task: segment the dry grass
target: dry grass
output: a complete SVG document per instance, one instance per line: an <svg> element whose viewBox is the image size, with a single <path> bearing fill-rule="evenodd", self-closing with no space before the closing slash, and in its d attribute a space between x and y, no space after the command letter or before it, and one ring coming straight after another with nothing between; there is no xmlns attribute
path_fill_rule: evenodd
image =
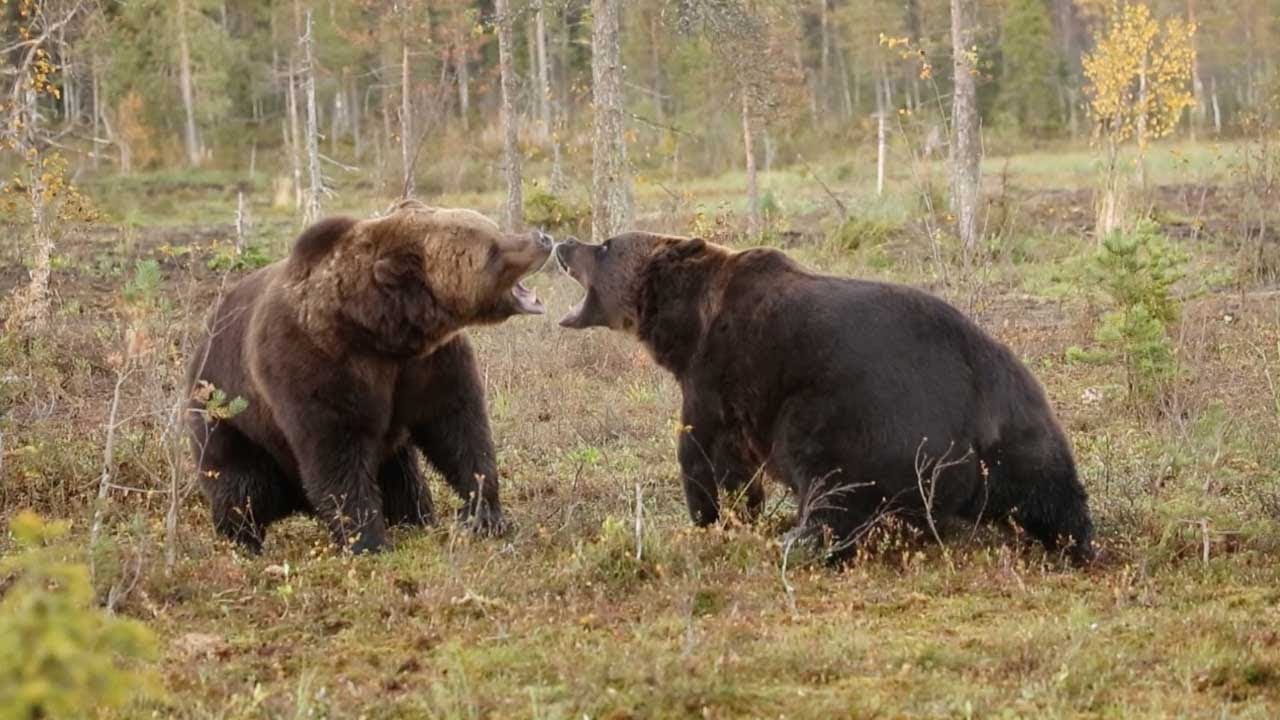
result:
<svg viewBox="0 0 1280 720"><path fill-rule="evenodd" d="M979 319L1027 360L1045 384L1074 442L1097 516L1105 559L1087 572L1072 572L1007 531L961 529L944 536L948 549L901 532L878 532L847 570L791 565L783 583L781 540L793 506L770 484L772 514L758 527L693 530L686 520L674 454L678 390L629 339L597 331L573 334L554 325L578 292L568 279L542 273L532 280L550 308L550 317L520 319L472 334L482 360L513 534L501 540L477 540L448 526L395 534L396 550L358 560L333 553L319 524L301 517L274 527L261 558L245 558L216 540L198 498L181 506L176 565L164 572L165 461L157 399L179 391L182 332L195 324L199 308L216 286L207 235L151 229L144 221L126 250L118 235L104 235L67 248L58 281L60 311L49 336L0 342L4 445L0 516L26 507L73 520L85 538L101 463L103 427L125 324L144 324L156 339L125 391L116 454L118 491L110 496L104 541L94 552L102 596L141 558L142 573L118 610L148 623L162 638L168 699L155 707L132 707L128 716L211 718L306 717L1129 717L1275 717L1280 711L1280 310L1275 295L1210 294L1192 301L1177 332L1185 374L1162 412L1125 412L1116 367L1067 364L1064 350L1089 339L1092 314L1077 294L1034 297L1032 279L1059 262L1061 253L1036 250L1025 264L1002 261L1001 277L978 308ZM918 241L885 248L881 261L804 246L795 253L815 266L929 282ZM131 316L119 295L136 257L164 256L157 239L193 250L170 255L150 309ZM116 255L121 272L93 270L103 253ZM642 501L641 556L636 559L636 488Z"/></svg>

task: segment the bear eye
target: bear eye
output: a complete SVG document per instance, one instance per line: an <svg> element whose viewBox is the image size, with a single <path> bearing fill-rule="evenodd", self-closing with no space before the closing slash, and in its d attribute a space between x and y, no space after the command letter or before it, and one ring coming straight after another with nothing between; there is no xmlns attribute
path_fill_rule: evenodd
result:
<svg viewBox="0 0 1280 720"><path fill-rule="evenodd" d="M612 240L606 240L601 247L601 253L607 253L610 248Z"/></svg>

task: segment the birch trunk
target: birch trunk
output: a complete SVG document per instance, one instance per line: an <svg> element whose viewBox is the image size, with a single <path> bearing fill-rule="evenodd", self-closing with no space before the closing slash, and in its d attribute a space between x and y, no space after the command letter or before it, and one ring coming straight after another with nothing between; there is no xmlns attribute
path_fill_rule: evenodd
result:
<svg viewBox="0 0 1280 720"><path fill-rule="evenodd" d="M828 0L819 0L820 6L819 24L820 36L820 67L818 92L821 97L821 107L825 112L830 106L828 94L831 87L830 59L831 49Z"/></svg>
<svg viewBox="0 0 1280 720"><path fill-rule="evenodd" d="M308 174L308 188L303 217L304 223L309 225L319 219L322 211L321 200L324 190L318 148L318 124L316 100L315 77L311 10L307 10L305 16L305 33L301 40L303 56L303 78L306 107L306 139Z"/></svg>
<svg viewBox="0 0 1280 720"><path fill-rule="evenodd" d="M887 129L889 97L889 83L883 64L880 68L880 77L876 78L877 132L877 196L883 196L885 182L887 155Z"/></svg>
<svg viewBox="0 0 1280 720"><path fill-rule="evenodd" d="M507 189L504 217L504 227L509 231L517 230L523 225L522 210L521 161L518 140L518 128L519 116L515 107L516 82L512 52L514 17L511 12L509 0L495 0L495 11L497 18L499 62L501 97L500 119L504 136L503 166Z"/></svg>
<svg viewBox="0 0 1280 720"><path fill-rule="evenodd" d="M459 113L464 130L469 130L470 94L470 84L468 54L465 29L460 22L457 32L455 55L455 63L458 87Z"/></svg>
<svg viewBox="0 0 1280 720"><path fill-rule="evenodd" d="M188 33L186 25L187 5L186 0L177 0L176 17L179 52L179 77L180 91L185 113L184 134L184 143L189 167L196 167L200 165L202 152L197 131Z"/></svg>
<svg viewBox="0 0 1280 720"><path fill-rule="evenodd" d="M750 238L759 238L762 232L762 223L758 182L758 175L755 156L751 119L749 94L744 86L741 95L741 110L747 181L748 220L747 231Z"/></svg>
<svg viewBox="0 0 1280 720"><path fill-rule="evenodd" d="M1207 118L1207 109L1205 99L1205 89L1201 73L1198 46L1198 39L1199 33L1193 33L1191 37L1192 49L1192 63L1191 70L1194 105L1190 114L1190 122L1191 140L1195 142L1198 132L1204 125ZM1196 9L1194 0L1187 0L1187 19L1192 25L1196 25Z"/></svg>
<svg viewBox="0 0 1280 720"><path fill-rule="evenodd" d="M620 56L620 0L592 0L592 57L594 128L593 161L592 235L595 242L601 242L618 233L630 223L632 203L624 133L622 82L622 66Z"/></svg>
<svg viewBox="0 0 1280 720"><path fill-rule="evenodd" d="M544 138L550 138L553 131L552 120L552 100L547 48L544 2L540 0L537 5L535 21L536 31L536 51L538 68L539 112Z"/></svg>
<svg viewBox="0 0 1280 720"><path fill-rule="evenodd" d="M295 209L302 209L303 204L301 146L302 142L301 125L298 110L297 88L298 76L298 67L295 61L291 57L287 79L286 100L288 107L288 132L290 162L293 182L293 189Z"/></svg>
<svg viewBox="0 0 1280 720"><path fill-rule="evenodd" d="M1146 192L1146 172L1145 155L1148 140L1147 136L1148 114L1150 105L1148 95L1148 58L1144 55L1139 75L1138 106L1139 110L1136 122L1136 139L1138 151L1137 164L1137 170L1140 190Z"/></svg>
<svg viewBox="0 0 1280 720"><path fill-rule="evenodd" d="M400 130L402 169L402 197L408 198L414 194L415 189L413 164L412 159L412 117L410 57L408 40L402 30L401 37L401 57Z"/></svg>
<svg viewBox="0 0 1280 720"><path fill-rule="evenodd" d="M24 89L15 88L13 96L20 108L11 115L11 127L14 132L14 148L18 157L25 158L26 191L30 212L33 254L28 284L13 295L6 324L7 330L20 329L29 333L38 333L45 327L50 313L49 290L54 246L47 210L47 192L40 138L40 121L37 91L29 84L23 83Z"/></svg>
<svg viewBox="0 0 1280 720"><path fill-rule="evenodd" d="M299 74L296 47L289 55L286 97L289 125L289 150L293 182L294 204L296 210L302 210L304 202L302 175L302 136L298 110L297 85ZM293 12L293 37L301 37L302 31L301 7L298 0L294 0L292 8Z"/></svg>
<svg viewBox="0 0 1280 720"><path fill-rule="evenodd" d="M952 116L953 134L951 145L952 206L957 218L957 229L967 261L972 256L978 244L977 214L980 191L980 164L981 144L978 111L976 101L976 69L974 65L974 37L976 26L975 0L951 0L951 15L954 71L954 92Z"/></svg>
<svg viewBox="0 0 1280 720"><path fill-rule="evenodd" d="M1215 135L1220 135L1222 131L1222 116L1216 80L1216 75L1210 77L1211 101Z"/></svg>
<svg viewBox="0 0 1280 720"><path fill-rule="evenodd" d="M96 55L90 58L92 117L92 147L91 160L93 169L97 170L100 166L100 148L101 144L100 133L102 112L101 108L100 79Z"/></svg>

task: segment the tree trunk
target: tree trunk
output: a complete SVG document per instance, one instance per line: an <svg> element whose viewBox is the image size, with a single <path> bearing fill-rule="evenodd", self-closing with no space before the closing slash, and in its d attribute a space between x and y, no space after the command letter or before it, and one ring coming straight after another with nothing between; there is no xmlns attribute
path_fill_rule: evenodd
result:
<svg viewBox="0 0 1280 720"><path fill-rule="evenodd" d="M302 210L304 205L302 174L302 133L298 110L297 84L299 76L297 54L295 47L289 54L289 59L286 96L289 124L289 135L290 145L289 150L293 183L295 210ZM301 37L302 33L301 7L298 0L294 0L292 8L293 12L293 37Z"/></svg>
<svg viewBox="0 0 1280 720"><path fill-rule="evenodd" d="M761 132L764 158L763 171L767 174L772 172L776 153L776 147L766 125Z"/></svg>
<svg viewBox="0 0 1280 720"><path fill-rule="evenodd" d="M391 93L385 89L381 93L381 100L380 105L381 109L382 131L378 147L376 162L377 167L387 168L390 164L390 159L393 153L391 145L393 137L393 128L391 118ZM389 173L383 172L383 183L388 183L392 180Z"/></svg>
<svg viewBox="0 0 1280 720"><path fill-rule="evenodd" d="M559 60L556 64L556 72L557 78L554 89L556 96L556 106L561 116L556 118L559 128L571 126L576 118L573 105L570 101L570 87L572 56L571 54L573 27L568 16L568 8L563 8L557 36L557 47Z"/></svg>
<svg viewBox="0 0 1280 720"><path fill-rule="evenodd" d="M100 166L100 148L101 142L100 135L102 111L101 102L100 79L96 55L90 57L92 117L92 145L91 160L93 169L97 170Z"/></svg>
<svg viewBox="0 0 1280 720"><path fill-rule="evenodd" d="M402 170L402 187L401 196L405 198L411 197L415 192L414 173L412 158L412 115L410 57L409 44L404 30L402 28L401 39L400 125Z"/></svg>
<svg viewBox="0 0 1280 720"><path fill-rule="evenodd" d="M45 327L49 316L49 288L52 268L53 242L47 216L47 190L42 152L40 153L38 99L37 92L31 84L24 83L26 89L14 91L14 95L20 98L21 108L14 112L12 126L15 130L14 148L18 156L25 159L26 189L30 211L33 253L28 285L13 294L9 308L10 314L6 321L6 329L37 333Z"/></svg>
<svg viewBox="0 0 1280 720"><path fill-rule="evenodd" d="M525 48L527 53L528 71L528 87L537 89L539 81L537 46L537 31L535 19L530 17L524 22L525 36ZM537 131L541 132L541 125L537 122L540 118L540 105L537 91L530 93L527 102L527 112L530 124L536 127Z"/></svg>
<svg viewBox="0 0 1280 720"><path fill-rule="evenodd" d="M460 25L457 31L455 66L457 77L459 108L459 113L464 131L469 129L470 97L470 84L468 50L466 38L466 29Z"/></svg>
<svg viewBox="0 0 1280 720"><path fill-rule="evenodd" d="M824 111L828 109L830 105L828 94L831 86L830 61L831 49L828 0L819 0L820 7L819 14L820 46L820 56L819 61L820 69L818 82L821 107Z"/></svg>
<svg viewBox="0 0 1280 720"><path fill-rule="evenodd" d="M1207 116L1207 109L1205 101L1205 90L1200 69L1200 62L1198 50L1198 33L1193 33L1191 37L1192 49L1192 61L1191 70L1194 105L1190 114L1190 124L1191 140L1195 142L1199 130L1203 127ZM1192 25L1196 25L1196 10L1194 0L1187 0L1187 19Z"/></svg>
<svg viewBox="0 0 1280 720"><path fill-rule="evenodd" d="M346 113L344 102L345 98L343 90L346 84L342 77L346 72L345 68L341 71L339 85L333 95L333 105L329 125L330 157L337 157L339 134L344 131Z"/></svg>
<svg viewBox="0 0 1280 720"><path fill-rule="evenodd" d="M179 79L181 96L185 112L184 135L184 143L189 167L196 167L200 166L202 153L197 131L195 105L192 83L192 77L190 53L186 23L187 7L186 0L177 0L176 17L179 52Z"/></svg>
<svg viewBox="0 0 1280 720"><path fill-rule="evenodd" d="M1148 140L1147 136L1148 114L1150 110L1150 104L1148 96L1148 57L1144 54L1139 75L1138 104L1138 114L1136 120L1136 142L1138 151L1137 168L1140 189L1145 193L1146 189L1146 175L1145 156Z"/></svg>
<svg viewBox="0 0 1280 720"><path fill-rule="evenodd" d="M762 223L757 171L751 122L749 94L744 86L741 92L741 108L744 148L746 163L748 215L747 233L751 239L759 238L762 232Z"/></svg>
<svg viewBox="0 0 1280 720"><path fill-rule="evenodd" d="M631 220L631 191L625 144L622 87L622 68L620 56L620 0L592 0L592 57L594 125L592 234L595 242L601 242L623 230Z"/></svg>
<svg viewBox="0 0 1280 720"><path fill-rule="evenodd" d="M976 69L974 61L974 38L976 26L975 0L951 0L951 23L953 48L954 92L952 116L953 134L951 145L952 206L957 218L957 229L967 261L971 258L978 245L978 228L977 217L980 189L980 165L981 143L979 121L976 99Z"/></svg>
<svg viewBox="0 0 1280 720"><path fill-rule="evenodd" d="M512 54L514 16L510 8L510 0L495 0L495 11L497 18L499 65L501 94L500 119L504 138L503 167L507 188L507 193L504 214L504 227L509 231L519 230L523 224L522 210L521 161L518 139L518 127L519 117L515 106L516 82Z"/></svg>
<svg viewBox="0 0 1280 720"><path fill-rule="evenodd" d="M1215 136L1221 135L1222 129L1222 116L1216 80L1216 75L1210 77L1211 102L1213 115L1214 129Z"/></svg>
<svg viewBox="0 0 1280 720"><path fill-rule="evenodd" d="M882 196L884 191L887 156L887 135L889 81L883 63L880 67L880 77L876 78L877 132L877 196Z"/></svg>
<svg viewBox="0 0 1280 720"><path fill-rule="evenodd" d="M120 137L112 126L111 113L104 110L100 115L104 133L108 142L116 145L118 152L119 172L125 175L132 174L132 150L125 138Z"/></svg>
<svg viewBox="0 0 1280 720"><path fill-rule="evenodd" d="M56 43L60 66L60 73L62 81L62 89L63 123L65 129L74 127L79 117L79 93L77 88L75 67L69 46L66 41L64 24L58 31Z"/></svg>
<svg viewBox="0 0 1280 720"><path fill-rule="evenodd" d="M302 209L303 205L302 174L302 133L298 110L297 86L299 71L296 63L291 57L288 74L286 93L286 101L288 106L289 144L288 151L290 158L295 209Z"/></svg>
<svg viewBox="0 0 1280 720"><path fill-rule="evenodd" d="M852 119L854 111L854 103L853 96L851 92L848 64L845 51L843 47L837 47L836 51L840 75L841 87L841 95L843 103L843 117L846 123Z"/></svg>
<svg viewBox="0 0 1280 720"><path fill-rule="evenodd" d="M358 163L363 154L362 114L365 109L360 102L359 82L353 75L349 80L349 102L351 126L351 136L353 144L353 157Z"/></svg>
<svg viewBox="0 0 1280 720"><path fill-rule="evenodd" d="M309 225L319 219L322 211L321 200L324 190L318 148L318 121L317 114L311 10L307 9L305 16L305 33L301 39L303 55L303 78L306 107L306 139L308 174L308 188L303 217L304 223Z"/></svg>
<svg viewBox="0 0 1280 720"><path fill-rule="evenodd" d="M655 117L658 123L663 125L667 124L665 101L666 96L662 60L660 52L665 38L666 29L662 23L661 14L655 14L650 20L649 31L649 55L651 70L651 93L653 100Z"/></svg>
<svg viewBox="0 0 1280 720"><path fill-rule="evenodd" d="M538 90L539 104L539 112L544 138L550 138L553 131L552 122L552 100L547 49L544 2L540 0L537 5L535 22Z"/></svg>

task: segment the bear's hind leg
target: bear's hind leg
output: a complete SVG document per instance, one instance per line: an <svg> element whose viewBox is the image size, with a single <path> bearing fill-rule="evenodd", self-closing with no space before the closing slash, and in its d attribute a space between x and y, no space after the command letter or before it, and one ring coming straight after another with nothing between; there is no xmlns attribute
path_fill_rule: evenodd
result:
<svg viewBox="0 0 1280 720"><path fill-rule="evenodd" d="M402 525L425 526L434 522L434 511L432 499L419 468L417 452L410 446L399 450L383 463L378 472L378 483L381 489L384 516L389 526Z"/></svg>
<svg viewBox="0 0 1280 720"><path fill-rule="evenodd" d="M255 555L261 551L268 525L302 508L295 491L273 459L263 450L230 425L220 423L210 427L202 448L197 441L196 454L199 460L198 476L202 490L210 502L213 525L219 533Z"/></svg>

